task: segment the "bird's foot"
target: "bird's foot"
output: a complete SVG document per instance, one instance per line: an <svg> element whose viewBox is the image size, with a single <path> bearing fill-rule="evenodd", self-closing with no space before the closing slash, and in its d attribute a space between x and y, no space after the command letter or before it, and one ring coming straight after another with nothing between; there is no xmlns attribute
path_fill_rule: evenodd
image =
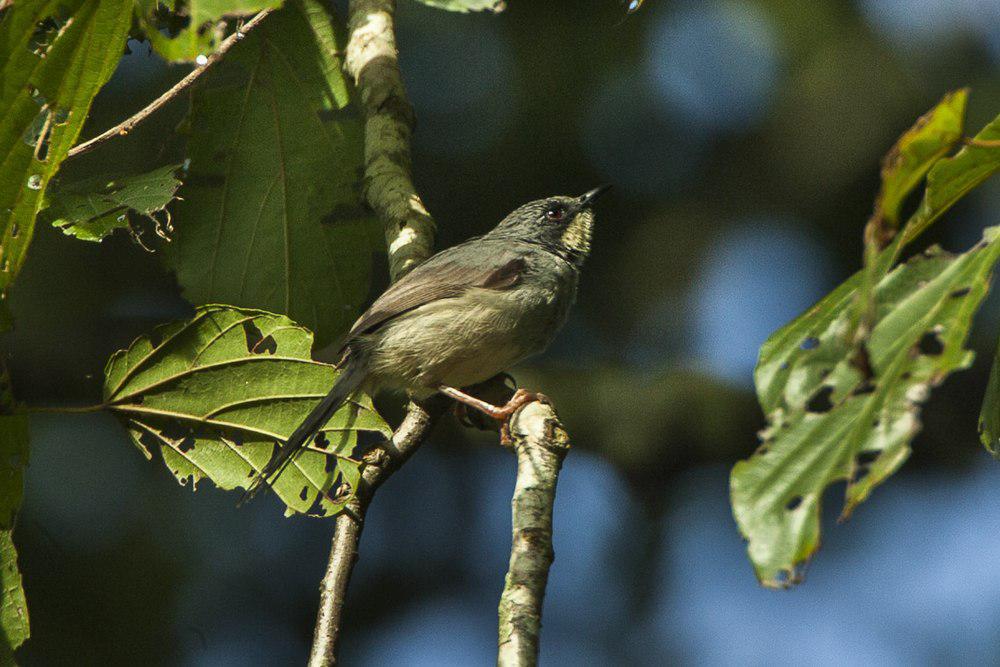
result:
<svg viewBox="0 0 1000 667"><path fill-rule="evenodd" d="M497 406L450 387L441 386L438 391L456 400L459 404L455 411L461 416L467 416L467 408L471 407L500 423L500 443L507 448L513 445L513 438L510 431L510 419L516 411L531 402L538 401L546 403L551 401L543 394L522 389L517 389L511 398L503 406Z"/></svg>
<svg viewBox="0 0 1000 667"><path fill-rule="evenodd" d="M522 389L518 389L508 402L503 407L498 407L496 413L492 417L500 422L500 441L503 446L508 447L512 447L514 441L510 429L510 422L511 418L515 412L529 403L537 401L545 403L550 403L548 397L543 394Z"/></svg>

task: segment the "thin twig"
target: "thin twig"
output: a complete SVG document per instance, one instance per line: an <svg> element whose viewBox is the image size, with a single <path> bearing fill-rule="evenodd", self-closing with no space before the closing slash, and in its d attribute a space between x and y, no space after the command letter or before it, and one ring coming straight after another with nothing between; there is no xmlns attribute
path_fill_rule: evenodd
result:
<svg viewBox="0 0 1000 667"><path fill-rule="evenodd" d="M435 225L412 184L410 141L413 123L413 110L406 97L399 68L394 31L395 0L350 0L348 11L349 38L344 64L345 71L356 84L364 121L365 157L364 193L367 203L380 217L384 225L391 279L396 280L428 257L432 253ZM321 588L320 602L309 663L310 667L334 665L346 591L357 554L364 517L375 489L417 448L430 432L434 418L411 402L406 416L392 438L398 452L391 467L367 465L363 469L362 485L344 512L337 516L328 564Z"/></svg>
<svg viewBox="0 0 1000 667"><path fill-rule="evenodd" d="M227 51L264 20L275 9L269 8L261 11L231 35L221 42L218 49L207 57L204 63L196 66L192 71L150 104L123 122L88 140L74 147L67 153L67 157L72 157L86 153L114 137L127 135L130 131L193 84L198 78L224 56Z"/></svg>
<svg viewBox="0 0 1000 667"><path fill-rule="evenodd" d="M512 501L512 542L509 567L499 605L499 628L497 665L501 667L532 667L537 664L543 600L550 566L554 559L552 543L552 518L558 474L569 447L569 438L549 403L532 402L516 413L511 420L511 432L514 437L518 466L516 485Z"/></svg>
<svg viewBox="0 0 1000 667"><path fill-rule="evenodd" d="M94 405L76 406L26 406L21 409L26 413L47 413L66 414L89 413L98 412L103 410L108 407L106 404L92 404Z"/></svg>
<svg viewBox="0 0 1000 667"><path fill-rule="evenodd" d="M358 489L345 508L336 518L329 563L320 588L320 603L309 662L309 667L323 667L336 663L336 650L347 587L358 553L358 545L366 512L375 490L407 460L426 438L444 407L440 402L425 406L411 403L404 419L391 438L367 452L363 458L361 478Z"/></svg>

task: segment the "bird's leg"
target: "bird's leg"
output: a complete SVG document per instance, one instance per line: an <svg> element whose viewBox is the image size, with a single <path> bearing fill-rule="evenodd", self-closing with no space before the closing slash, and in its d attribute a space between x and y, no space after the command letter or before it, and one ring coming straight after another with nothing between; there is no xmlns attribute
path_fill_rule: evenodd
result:
<svg viewBox="0 0 1000 667"><path fill-rule="evenodd" d="M534 401L548 402L548 398L542 394L528 391L524 389L518 389L504 406L496 406L452 387L442 385L437 388L441 393L463 404L474 408L501 423L500 438L503 446L510 446L513 441L510 433L509 422L511 416L519 409L525 405Z"/></svg>

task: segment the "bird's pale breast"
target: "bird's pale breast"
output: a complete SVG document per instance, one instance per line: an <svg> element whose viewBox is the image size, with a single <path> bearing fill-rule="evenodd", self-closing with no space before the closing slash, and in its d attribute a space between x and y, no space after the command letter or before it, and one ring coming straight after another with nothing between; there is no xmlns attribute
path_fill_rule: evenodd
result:
<svg viewBox="0 0 1000 667"><path fill-rule="evenodd" d="M442 384L461 388L486 380L546 348L564 322L575 295L577 278L574 270L557 258L540 258L547 264L543 267L533 267L515 287L503 290L473 288L460 296L437 300L419 307L388 322L365 343L369 353L369 368L374 385L395 386L412 390L433 389Z"/></svg>

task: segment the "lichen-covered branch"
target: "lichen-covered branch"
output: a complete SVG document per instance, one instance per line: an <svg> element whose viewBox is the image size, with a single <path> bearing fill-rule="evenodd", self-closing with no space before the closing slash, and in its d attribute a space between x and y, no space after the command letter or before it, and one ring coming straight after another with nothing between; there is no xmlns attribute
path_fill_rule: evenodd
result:
<svg viewBox="0 0 1000 667"><path fill-rule="evenodd" d="M432 254L435 226L412 183L410 142L414 120L412 107L406 97L399 68L394 26L395 0L350 0L348 22L349 36L344 67L356 85L364 121L364 194L369 205L378 215L384 224L391 279L396 280Z"/></svg>
<svg viewBox="0 0 1000 667"><path fill-rule="evenodd" d="M414 118L412 107L406 97L399 69L394 30L395 0L351 0L348 7L349 39L343 68L356 84L364 121L364 193L367 202L384 223L391 281L396 280L432 254L435 225L412 184L410 143ZM309 667L323 667L335 664L337 644L346 592L357 554L365 513L376 488L396 470L426 438L441 407L426 409L411 402L404 420L389 441L365 454L360 487L344 511L337 517L327 570L321 585L321 594Z"/></svg>
<svg viewBox="0 0 1000 667"><path fill-rule="evenodd" d="M498 667L533 666L537 663L543 601L549 569L554 559L552 543L552 519L558 473L569 447L569 439L552 406L548 403L532 402L516 413L510 423L517 459L517 480L512 502L512 544L508 571L499 605Z"/></svg>
<svg viewBox="0 0 1000 667"><path fill-rule="evenodd" d="M411 403L404 419L390 439L374 447L363 456L361 479L359 487L343 512L336 516L334 534L327 570L320 587L320 603L309 662L310 667L323 667L335 664L337 643L347 587L358 555L358 545L366 512L375 490L387 479L411 456L427 437L443 407L439 401L422 405Z"/></svg>

